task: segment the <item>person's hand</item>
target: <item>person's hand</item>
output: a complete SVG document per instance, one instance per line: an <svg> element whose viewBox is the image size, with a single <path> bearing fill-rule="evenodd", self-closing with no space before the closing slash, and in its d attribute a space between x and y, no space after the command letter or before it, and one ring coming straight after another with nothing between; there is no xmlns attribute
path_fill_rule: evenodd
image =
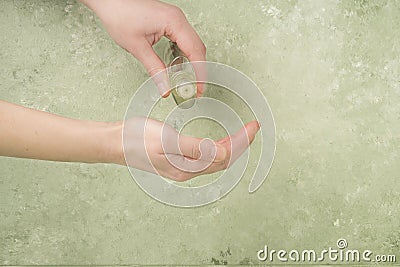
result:
<svg viewBox="0 0 400 267"><path fill-rule="evenodd" d="M250 145L259 129L259 124L255 120L247 124L234 135L226 137L215 142L209 139L202 139L179 134L172 126L146 117L134 117L124 121L106 123L71 119L5 102L0 100L0 156L6 156L58 161L97 163L113 163L132 167L150 172L156 173L164 177L179 181L184 181L199 175L213 173L228 168L246 149Z"/></svg>
<svg viewBox="0 0 400 267"><path fill-rule="evenodd" d="M183 53L187 56L190 61L206 61L206 49L204 44L196 32L189 23L184 14L178 7L158 1L152 0L80 0L95 12L101 20L111 37L123 48L129 52L142 62L147 71L151 76L165 69L165 65L153 50L152 46L159 41L162 36L165 36L177 44ZM164 97L168 96L169 86L166 77L159 75L158 81L155 81L160 92ZM202 94L204 90L203 84L198 83L198 95ZM201 70L195 69L197 77L201 76Z"/></svg>
<svg viewBox="0 0 400 267"><path fill-rule="evenodd" d="M248 123L233 136L228 136L215 142L209 139L202 139L179 134L172 126L155 120L143 117L134 117L124 122L124 150L126 162L115 162L121 164L126 164L131 167L158 174L164 177L179 181L184 181L200 175L216 172L228 168L247 148L250 145L259 129L259 124L255 121Z"/></svg>

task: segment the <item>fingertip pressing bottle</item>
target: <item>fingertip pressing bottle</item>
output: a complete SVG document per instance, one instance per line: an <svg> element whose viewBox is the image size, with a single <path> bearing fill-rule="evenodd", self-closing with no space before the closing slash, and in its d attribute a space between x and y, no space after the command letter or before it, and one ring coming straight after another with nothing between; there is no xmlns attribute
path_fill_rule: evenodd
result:
<svg viewBox="0 0 400 267"><path fill-rule="evenodd" d="M191 107L195 104L196 98L196 93L195 74L193 67L189 62L189 61L184 55L179 48L176 43L169 41L169 42L164 53L164 60L167 65L168 69L168 73L170 85L172 89L171 93L173 97L176 104L181 108L187 109Z"/></svg>

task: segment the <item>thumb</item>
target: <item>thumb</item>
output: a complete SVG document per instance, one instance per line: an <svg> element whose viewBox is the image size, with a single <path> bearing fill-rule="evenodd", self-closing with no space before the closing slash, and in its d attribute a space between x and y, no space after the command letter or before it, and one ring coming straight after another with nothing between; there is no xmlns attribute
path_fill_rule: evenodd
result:
<svg viewBox="0 0 400 267"><path fill-rule="evenodd" d="M155 52L150 44L144 39L143 40L135 44L135 48L130 51L144 66L147 71L152 78L156 85L159 91L161 96L166 97L169 95L169 84L167 75L165 69L165 65Z"/></svg>

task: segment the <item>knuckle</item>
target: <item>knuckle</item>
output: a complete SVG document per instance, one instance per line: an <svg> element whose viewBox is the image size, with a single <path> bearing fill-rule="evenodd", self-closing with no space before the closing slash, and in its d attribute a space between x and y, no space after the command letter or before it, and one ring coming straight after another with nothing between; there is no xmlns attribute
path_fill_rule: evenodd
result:
<svg viewBox="0 0 400 267"><path fill-rule="evenodd" d="M193 143L192 146L192 157L195 159L197 159L201 157L201 152L199 147L197 143Z"/></svg>
<svg viewBox="0 0 400 267"><path fill-rule="evenodd" d="M172 18L177 19L181 19L185 17L184 13L183 12L179 7L175 6L170 6L167 11L167 15L171 17Z"/></svg>
<svg viewBox="0 0 400 267"><path fill-rule="evenodd" d="M161 69L160 68L156 66L153 66L148 68L148 72L150 76L153 76L159 72L163 70Z"/></svg>
<svg viewBox="0 0 400 267"><path fill-rule="evenodd" d="M229 166L230 160L227 156L227 158L225 158L222 162L223 169L227 169Z"/></svg>
<svg viewBox="0 0 400 267"><path fill-rule="evenodd" d="M206 47L204 43L201 43L199 50L200 50L203 55L207 54L206 53L207 48Z"/></svg>

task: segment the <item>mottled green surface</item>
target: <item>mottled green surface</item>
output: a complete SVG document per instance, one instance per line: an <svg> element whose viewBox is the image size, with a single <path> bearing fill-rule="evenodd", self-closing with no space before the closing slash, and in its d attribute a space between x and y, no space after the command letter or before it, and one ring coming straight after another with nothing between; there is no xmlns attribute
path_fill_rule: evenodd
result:
<svg viewBox="0 0 400 267"><path fill-rule="evenodd" d="M277 129L277 151L274 164L267 181L255 194L247 194L250 177L244 177L239 185L226 197L214 204L194 209L180 209L163 205L149 197L136 186L126 168L109 165L70 164L7 158L0 158L0 264L26 265L31 264L219 264L258 263L256 252L266 244L275 249L322 249L335 246L337 238L346 238L350 248L371 250L377 254L395 254L400 261L400 77L400 3L393 1L234 1L172 1L182 8L207 45L208 59L228 64L248 74L262 89L274 113ZM131 96L147 77L142 66L109 38L94 15L81 5L70 1L0 1L0 99L76 118L108 121L121 119Z"/></svg>

